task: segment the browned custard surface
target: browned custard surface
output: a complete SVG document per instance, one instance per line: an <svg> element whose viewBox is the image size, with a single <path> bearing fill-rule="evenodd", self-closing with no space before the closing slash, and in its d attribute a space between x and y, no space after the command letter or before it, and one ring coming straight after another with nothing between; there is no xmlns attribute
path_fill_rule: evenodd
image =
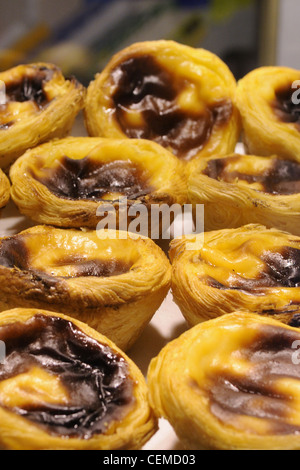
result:
<svg viewBox="0 0 300 470"><path fill-rule="evenodd" d="M252 224L240 228L207 232L200 250L184 252L180 261L186 260L184 268L188 279L194 279L201 286L207 285L218 290L231 291L233 292L224 292L224 297L237 298L241 295L245 300L245 308L250 308L251 302L257 300L256 308L268 305L268 309L272 309L274 305L285 307L299 302L300 272L300 238L286 232L270 229L259 225ZM234 290L241 291L234 294Z"/></svg>
<svg viewBox="0 0 300 470"><path fill-rule="evenodd" d="M269 194L278 195L291 195L300 193L300 164L296 162L274 158L270 159L270 164L260 173L256 173L254 170L248 172L242 171L238 168L240 162L249 156L234 156L225 158L208 160L207 166L202 173L211 178L229 183L235 183L244 182L249 185L258 184L253 188ZM251 157L254 163L262 157ZM230 170L229 166L236 163L236 168ZM249 167L251 169L251 161Z"/></svg>
<svg viewBox="0 0 300 470"><path fill-rule="evenodd" d="M85 253L75 252L75 245L73 250L68 249L68 253L61 253L61 250L56 252L56 245L55 240L52 245L50 240L46 240L46 246L38 246L39 240L38 234L32 236L24 234L6 238L0 241L0 265L9 268L16 268L22 271L28 271L38 279L42 280L44 284L54 284L56 277L71 278L83 276L90 276L107 277L120 275L129 271L134 261L122 259L118 259L111 256L106 258L101 256L93 258L88 258ZM46 252L53 253L53 257L49 266L35 266L34 262L28 241L32 243L41 254ZM40 243L44 242L41 235Z"/></svg>
<svg viewBox="0 0 300 470"><path fill-rule="evenodd" d="M76 200L107 200L117 194L126 196L131 199L145 195L151 192L152 188L148 182L148 176L145 171L137 165L125 160L116 160L104 163L98 162L87 157L80 159L73 159L66 156L58 160L60 161L52 168L41 168L38 173L34 170L30 170L31 176L44 185L57 197Z"/></svg>
<svg viewBox="0 0 300 470"><path fill-rule="evenodd" d="M26 72L23 76L13 79L5 84L6 98L6 103L1 105L0 106L0 129L7 129L20 119L21 108L12 108L13 103L30 103L33 107L32 111L40 111L48 105L50 101L44 88L45 84L51 80L55 71L44 66L36 66Z"/></svg>
<svg viewBox="0 0 300 470"><path fill-rule="evenodd" d="M158 63L152 55L142 55L128 59L115 68L112 72L112 81L116 90L112 98L117 120L124 133L130 138L140 138L152 140L167 148L171 149L173 153L179 157L187 160L191 158L204 147L210 136L214 127L222 127L230 120L233 110L231 99L224 100L203 106L199 105L199 112L189 112L181 110L177 102L177 96L186 88L186 82L184 78L176 78ZM139 122L133 122L131 115L139 113Z"/></svg>
<svg viewBox="0 0 300 470"><path fill-rule="evenodd" d="M246 278L235 273L231 280L231 283L227 285L222 284L211 277L207 277L207 284L218 289L240 289L249 292L258 293L266 288L286 287L291 288L300 287L300 249L289 247L282 247L281 249L275 252L265 252L260 259L264 265L264 269L259 274L256 278Z"/></svg>
<svg viewBox="0 0 300 470"><path fill-rule="evenodd" d="M52 78L54 71L46 68L47 67L39 67L35 74L29 75L25 75L17 81L12 81L6 85L6 94L9 101L15 101L19 102L32 101L40 108L44 107L48 101L46 94L43 88L44 83L48 81Z"/></svg>
<svg viewBox="0 0 300 470"><path fill-rule="evenodd" d="M292 355L296 349L292 347L294 342L299 340L299 332L282 327L264 324L259 326L256 331L249 329L248 334L245 330L241 330L238 350L234 350L234 345L227 359L223 357L224 365L227 360L227 366L206 371L206 390L209 400L211 413L219 420L225 424L259 433L264 430L276 435L300 433L300 420L297 421L298 411L297 396L294 392L300 384L300 366L294 364ZM231 344L235 345L236 339L233 335ZM264 421L263 428L259 422ZM254 417L254 421L247 420Z"/></svg>
<svg viewBox="0 0 300 470"><path fill-rule="evenodd" d="M292 87L293 83L288 83L288 85L278 88L275 92L275 99L272 104L273 109L275 114L279 120L285 123L292 123L296 125L300 132L300 105L293 101L293 96L296 90Z"/></svg>
<svg viewBox="0 0 300 470"><path fill-rule="evenodd" d="M0 406L5 408L45 428L51 434L69 437L78 437L87 439L96 434L104 433L111 422L115 420L121 420L127 413L134 401L133 394L133 382L129 374L128 366L123 358L108 346L100 343L85 334L71 322L61 318L37 314L24 323L15 323L0 327L0 339L6 343L6 359L0 366ZM11 408L2 402L6 403L3 393L3 386L5 382L22 374L29 374L35 369L41 370L59 379L62 386L66 391L66 398L61 402L21 405Z"/></svg>

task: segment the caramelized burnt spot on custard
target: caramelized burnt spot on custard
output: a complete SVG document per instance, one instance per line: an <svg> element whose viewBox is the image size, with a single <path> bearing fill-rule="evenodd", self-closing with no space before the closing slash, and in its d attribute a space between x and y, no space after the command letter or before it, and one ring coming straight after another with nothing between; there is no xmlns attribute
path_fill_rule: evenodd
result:
<svg viewBox="0 0 300 470"><path fill-rule="evenodd" d="M14 101L22 103L27 101L31 101L40 109L46 106L49 102L44 88L44 84L49 81L50 81L53 75L54 71L45 67L40 67L32 70L31 69L31 73L26 74L18 80L9 82L6 85L6 94L8 103Z"/></svg>
<svg viewBox="0 0 300 470"><path fill-rule="evenodd" d="M50 241L46 247L46 251L51 255L51 260L48 266L40 266L36 267L34 260L39 250L39 244L44 242L41 237L40 241L37 233L35 240L37 252L33 254L26 244L27 236L17 235L0 240L0 266L30 273L35 280L42 281L44 285L52 285L58 282L58 278L66 279L80 277L90 277L88 276L103 277L117 276L128 272L133 265L133 261L114 258L113 256L106 258L102 258L100 253L99 257L91 258L84 252L81 254L72 253L71 255L67 254L56 253L56 245L54 240L53 245ZM31 239L29 234L28 239Z"/></svg>
<svg viewBox="0 0 300 470"><path fill-rule="evenodd" d="M246 173L237 169L233 170L229 170L228 166L235 163L237 168L239 163L244 157L236 156L218 159L213 159L208 162L203 174L211 178L229 183L234 183L245 182L251 185L257 183L259 186L253 188L269 194L278 195L291 195L300 193L300 163L276 158L272 158L268 167L260 173ZM262 157L252 157L253 163Z"/></svg>
<svg viewBox="0 0 300 470"><path fill-rule="evenodd" d="M182 78L177 78L167 70L162 67L151 55L135 56L125 61L113 70L112 79L115 89L112 99L116 118L123 132L130 138L141 138L152 140L169 149L177 156L187 160L191 158L204 147L215 127L221 127L227 123L231 117L233 110L231 99L225 99L203 107L203 103L199 103L199 112L193 111L189 112L181 110L177 99L189 84Z"/></svg>
<svg viewBox="0 0 300 470"><path fill-rule="evenodd" d="M38 313L24 323L14 323L0 327L0 339L6 344L6 359L0 366L0 406L33 422L51 434L55 435L88 439L97 434L105 433L112 421L121 421L126 415L134 404L133 390L134 384L129 372L128 364L119 354L109 347L88 336L71 322L58 317L46 316ZM55 384L56 397L52 391ZM13 387L13 396L9 394Z"/></svg>
<svg viewBox="0 0 300 470"><path fill-rule="evenodd" d="M150 193L153 190L148 181L148 176L145 171L137 165L129 161L121 160L117 160L103 163L90 159L87 157L80 159L73 159L66 156L59 160L57 165L52 168L42 168L39 172L31 170L31 175L38 181L47 187L57 197L74 200L113 200L120 196L125 196L129 199L133 199L144 196Z"/></svg>
<svg viewBox="0 0 300 470"><path fill-rule="evenodd" d="M50 101L44 88L45 84L51 80L55 71L42 66L40 67L32 67L22 76L13 80L7 81L5 84L5 103L0 104L0 130L7 130L19 120L23 112L25 112L25 107L22 112L23 103L31 103L34 111L41 111L48 105ZM27 108L26 108L27 112L31 111Z"/></svg>
<svg viewBox="0 0 300 470"><path fill-rule="evenodd" d="M225 290L231 289L236 290L242 290L249 293L258 294L263 294L266 288L295 288L300 287L300 249L288 246L284 246L276 251L266 251L261 254L259 258L264 263L264 268L259 273L256 278L247 278L241 275L236 270L230 273L226 283L221 282L208 275L204 279L207 285L216 289Z"/></svg>
<svg viewBox="0 0 300 470"><path fill-rule="evenodd" d="M292 344L300 339L299 333L283 327L267 325L260 325L253 339L253 331L249 331L250 340L243 340L243 331L241 331L240 342L238 352L233 350L229 356L223 358L223 362L227 364L227 367L220 367L215 370L206 372L206 392L209 397L211 413L224 424L231 425L236 428L245 429L251 432L282 435L300 432L300 422L293 418L293 407L297 406L296 399L293 395L293 386L299 390L300 370L299 366L294 364L292 355L295 351ZM283 383L287 380L288 384Z"/></svg>
<svg viewBox="0 0 300 470"><path fill-rule="evenodd" d="M295 88L293 88L293 83L289 83L285 86L282 86L275 91L275 99L272 104L273 109L275 114L280 121L286 123L290 123L295 124L298 130L300 131L300 105L296 99L295 101Z"/></svg>

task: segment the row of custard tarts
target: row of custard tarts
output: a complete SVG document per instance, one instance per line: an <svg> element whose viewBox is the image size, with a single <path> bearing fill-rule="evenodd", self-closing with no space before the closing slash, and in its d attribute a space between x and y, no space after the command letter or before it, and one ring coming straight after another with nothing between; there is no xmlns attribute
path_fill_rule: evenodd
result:
<svg viewBox="0 0 300 470"><path fill-rule="evenodd" d="M26 150L54 138L62 138L68 134L79 111L83 108L87 131L90 136L96 136L114 138L142 138L156 142L171 151L176 157L185 162L216 153L224 154L233 151L240 134L239 113L235 104L236 81L226 64L214 54L202 49L197 49L171 41L160 40L137 43L118 52L88 86L87 90L74 79L67 80L55 65L44 63L21 65L0 74L0 79L5 85L5 99L0 108L0 168L6 169Z"/></svg>
<svg viewBox="0 0 300 470"><path fill-rule="evenodd" d="M86 126L90 136L104 136L112 138L144 138L152 140L167 148L187 165L191 170L204 157L215 155L226 155L233 152L241 134L247 153L260 156L270 156L275 155L288 160L299 161L300 99L299 87L300 71L286 67L260 67L250 72L237 83L227 65L217 56L206 50L193 48L171 41L150 41L133 44L114 55L102 72L98 74L88 87L85 108Z"/></svg>
<svg viewBox="0 0 300 470"><path fill-rule="evenodd" d="M289 233L252 224L236 229L222 230L178 238L171 243L170 255L172 262L172 290L174 298L186 319L189 327L185 333L168 343L150 363L147 377L150 390L150 402L157 416L168 420L187 449L251 450L300 449L299 364L300 326L300 238Z"/></svg>
<svg viewBox="0 0 300 470"><path fill-rule="evenodd" d="M90 135L117 138L144 138L153 140L172 152L184 165L188 181L188 201L194 204L205 204L205 230L233 228L250 223L260 223L299 235L300 208L299 204L300 176L299 146L300 142L300 104L299 93L300 71L285 67L261 67L254 70L237 83L226 65L217 57L205 50L192 48L169 41L152 41L133 45L116 54L88 88L85 110L86 124ZM247 157L232 154L241 135Z"/></svg>
<svg viewBox="0 0 300 470"><path fill-rule="evenodd" d="M167 345L151 362L147 376L150 393L150 404L145 396L144 380L119 348L87 325L93 325L102 331L109 311L109 335L122 343L129 331L135 333L146 306L153 310L154 299L165 294L170 277L170 266L165 256L151 240L140 237L113 240L112 233L103 234L103 240L95 239L95 233L36 226L16 236L3 238L0 245L3 281L1 287L2 308L9 308L17 294L24 308L2 311L0 322L0 339L7 347L6 359L1 366L0 387L1 412L0 443L3 448L136 448L155 432L158 417L167 418L187 449L299 449L299 359L297 349L300 340L299 325L299 237L253 224L235 230L226 230L175 239L171 247L173 295L190 326L188 331ZM144 262L135 259L142 244L147 244L153 255L146 261L151 279L159 272L158 290L149 284L150 293L145 291L145 269L140 269ZM79 321L78 310L85 308L93 297L88 297L95 289L104 293L103 324L100 309L92 309L84 324ZM79 387L70 388L70 379L75 384L84 377L86 402L78 404ZM49 310L54 307L72 310L70 318ZM138 414L138 405L143 411L141 421L130 423ZM109 297L111 302L116 293L119 302L111 307L106 305ZM134 311L134 319L124 307L124 299ZM120 321L117 333L113 331L112 323ZM101 387L101 396L93 401L97 388ZM142 288L140 303L136 302L138 288ZM130 306L130 290L134 283L134 295ZM89 247L90 259L82 255ZM99 246L95 253L91 252L95 242ZM135 395L142 388L142 398ZM155 254L159 255L153 268Z"/></svg>
<svg viewBox="0 0 300 470"><path fill-rule="evenodd" d="M124 184L130 182L136 193L149 199L149 193L154 190L156 196L158 183L162 184L158 201L182 203L182 180L188 161L217 153L225 154L234 151L240 132L239 115L234 99L236 87L236 81L227 66L217 56L203 49L199 50L170 41L163 40L138 43L121 51L112 58L105 68L86 89L74 79L67 80L55 65L42 63L18 66L0 74L0 79L5 85L5 102L0 107L0 167L7 171L14 161L29 149L33 149L43 143L67 136L79 111L84 110L85 122L89 136L128 141L128 150L124 141L124 155L119 160L131 159L133 152L129 140L146 140L153 143L153 159L157 161L157 154L161 151L161 161L151 165L155 171L161 166L167 185L156 179L153 189L148 183L152 176L149 154L143 157L146 176L136 168L113 171L120 177L125 176ZM67 207L63 211L70 211L72 224L63 216L61 221L55 216L55 224L75 227L80 226L95 227L90 215L95 210L93 205L86 202L80 216L73 217L73 208ZM83 206L83 200L100 199L101 191L89 191L85 188L77 198L78 206ZM81 170L71 165L71 174L58 197L65 196L65 191L69 192L70 178L75 178ZM109 182L117 194L118 185L122 186L118 180ZM44 190L37 192L42 200L39 208L44 207ZM78 156L76 149L72 149L77 159L84 158L88 155ZM56 214L56 201L52 201L52 212ZM91 172L91 168L83 168L81 173ZM103 175L100 185L106 177L106 166ZM174 159L167 155L168 150Z"/></svg>
<svg viewBox="0 0 300 470"><path fill-rule="evenodd" d="M300 77L299 71L281 67L264 67L254 70L237 83L226 65L215 55L202 49L195 49L169 41L152 41L134 44L117 53L89 86L86 95L84 88L75 81L67 81L55 66L44 64L21 66L6 72L0 77L6 84L6 104L1 105L2 120L0 134L6 147L0 152L1 166L5 168L26 150L55 137L67 135L78 111L83 108L88 135L124 141L125 151L126 141L147 140L165 147L162 157L166 158L165 170L172 158L166 156L169 150L178 161L178 167L173 161L170 167L171 178L176 184L180 177L174 178L174 169L183 177L184 170L189 177L188 199L195 204L205 203L207 216L205 222L207 230L236 227L246 223L262 223L298 234L297 227L291 220L300 215L297 200L299 181L299 102L297 85ZM233 156L241 131L246 150L250 155L235 162ZM77 177L73 173L92 173L90 168L76 169L70 168L72 174L57 196L66 198L71 178ZM129 178L137 192L151 192L145 181L136 182L136 175L129 171ZM92 194L84 188L77 198L90 200L101 196L93 188ZM16 146L21 141L23 146L14 152L11 139ZM71 212L76 227L79 223L78 215ZM182 196L182 182L180 191L175 183L174 192ZM41 130L46 122L53 133ZM30 124L26 131L23 127L25 121ZM220 201L226 210L219 211ZM64 220L57 225L65 224L71 222ZM170 202L168 186L166 198ZM56 200L52 208L56 214ZM131 160L132 151L129 147L128 152ZM64 118L69 126L60 122ZM108 168L103 167L104 177ZM88 217L84 214L84 226ZM257 156L266 156L265 161ZM221 157L230 159L221 162ZM128 177L128 167L124 171Z"/></svg>
<svg viewBox="0 0 300 470"><path fill-rule="evenodd" d="M160 216L160 208L175 204L180 207L187 202L187 185L182 164L175 156L154 142L143 139L113 139L97 137L68 137L46 143L29 150L12 165L9 174L12 183L11 195L20 212L38 223L64 227L97 229L102 222L103 227L121 228L127 231L135 223L140 227L133 227L131 231L138 231L154 239L161 238L172 222Z"/></svg>
<svg viewBox="0 0 300 470"><path fill-rule="evenodd" d="M134 232L138 221L144 234L153 238L163 238L172 220L168 218L159 217L159 212L164 205L176 207L190 202L196 215L198 205L204 205L204 223L205 231L234 228L251 223L261 224L300 235L300 163L275 156L265 157L234 154L223 156L217 155L201 159L187 179L182 164L176 157L156 143L141 139L114 139L91 137L69 137L64 139L52 141L29 150L12 165L9 175L12 185L11 190L6 176L2 173L2 205L6 204L10 194L21 213L38 223L75 228L85 227L95 229L100 222L106 222L126 230L132 223ZM145 209L142 213L141 206Z"/></svg>
<svg viewBox="0 0 300 470"><path fill-rule="evenodd" d="M21 65L0 74L0 79L5 85L5 101L0 110L0 168L6 168L27 149L54 138L65 136L71 129L74 119L80 110L84 109L86 127L90 136L117 138L142 138L154 141L168 149L184 162L196 162L201 158L217 154L224 155L233 152L240 135L241 128L246 149L250 154L267 156L275 154L286 159L299 160L299 71L285 67L263 67L253 70L237 83L227 65L216 55L203 49L197 49L170 41L161 40L137 43L118 52L88 86L87 90L74 79L67 80L55 65L42 63Z"/></svg>

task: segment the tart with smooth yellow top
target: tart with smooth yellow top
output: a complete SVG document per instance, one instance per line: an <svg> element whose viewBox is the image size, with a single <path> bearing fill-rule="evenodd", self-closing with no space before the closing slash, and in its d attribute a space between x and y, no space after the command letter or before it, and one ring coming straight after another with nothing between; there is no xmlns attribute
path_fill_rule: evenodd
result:
<svg viewBox="0 0 300 470"><path fill-rule="evenodd" d="M0 209L4 207L6 205L10 198L10 183L8 179L2 170L0 168Z"/></svg>
<svg viewBox="0 0 300 470"><path fill-rule="evenodd" d="M69 137L69 138L53 141L28 151L11 167L10 174L12 185L12 198L22 213L38 222L63 227L82 227L95 228L108 214L115 215L117 229L123 221L127 231L130 221L135 216L135 207L141 205L148 209L152 206L179 204L186 202L186 181L183 174L181 163L169 152L157 144L146 140L112 139L85 137ZM151 228L151 218L149 224L149 233ZM126 216L125 221L119 219Z"/></svg>
<svg viewBox="0 0 300 470"><path fill-rule="evenodd" d="M285 325L275 320L244 312L236 312L195 326L165 346L151 362L148 372L148 384L150 391L150 402L158 416L166 418L171 424L186 448L196 450L300 450L300 379L299 356L300 333L299 329Z"/></svg>
<svg viewBox="0 0 300 470"><path fill-rule="evenodd" d="M174 299L190 325L194 325L200 322L228 313L241 310L272 317L286 323L299 324L300 280L300 237L274 229L268 229L261 225L252 224L235 229L227 229L182 237L171 241L170 257L172 261L172 290Z"/></svg>
<svg viewBox="0 0 300 470"><path fill-rule="evenodd" d="M255 155L277 155L287 159L300 161L300 152L299 148L300 140L300 89L300 71L291 68L270 66L258 68L252 71L239 81L237 89L237 104L241 115L243 128L243 138L248 153Z"/></svg>
<svg viewBox="0 0 300 470"><path fill-rule="evenodd" d="M225 154L233 151L239 136L239 118L235 103L236 81L225 63L211 52L186 46L173 41L160 40L135 43L115 54L103 70L95 78L88 87L85 111L86 126L90 136L104 136L112 138L142 138L154 141L168 149L183 161L187 161L216 153Z"/></svg>
<svg viewBox="0 0 300 470"><path fill-rule="evenodd" d="M139 449L150 438L157 428L156 420L148 402L147 388L143 375L137 367L114 343L85 324L66 316L44 310L17 308L0 313L0 339L5 345L5 358L1 357L0 372L0 448L6 450L100 450Z"/></svg>
<svg viewBox="0 0 300 470"><path fill-rule="evenodd" d="M86 323L115 342L121 349L126 350L133 344L158 308L168 292L170 284L170 263L162 251L151 239L126 232L109 230L82 232L78 230L57 229L49 226L35 226L16 235L0 239L0 311L15 307L32 308L40 308L69 315Z"/></svg>
<svg viewBox="0 0 300 470"><path fill-rule="evenodd" d="M6 169L21 155L28 149L57 137L63 137L69 133L72 127L75 117L83 107L84 103L85 90L83 86L73 78L69 80L64 77L59 68L52 64L44 63L32 63L34 64L21 65L0 73L0 82L4 84L1 90L0 119L0 168Z"/></svg>
<svg viewBox="0 0 300 470"><path fill-rule="evenodd" d="M251 223L259 223L271 228L275 227L300 236L300 163L287 160L275 156L265 157L233 154L228 156L215 156L199 161L194 172L189 175L188 188L188 198L193 205L204 204L204 215L205 231L229 228L234 228Z"/></svg>

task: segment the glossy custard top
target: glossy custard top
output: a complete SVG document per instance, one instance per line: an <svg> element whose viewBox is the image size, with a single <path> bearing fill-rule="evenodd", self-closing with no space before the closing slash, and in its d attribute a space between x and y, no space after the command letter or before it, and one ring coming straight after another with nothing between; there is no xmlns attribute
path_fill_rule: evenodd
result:
<svg viewBox="0 0 300 470"><path fill-rule="evenodd" d="M61 318L37 313L24 323L18 322L0 327L0 338L6 344L6 359L0 366L0 406L33 422L51 434L67 437L90 438L94 435L104 433L112 422L122 420L130 410L134 403L133 393L134 383L129 373L128 366L123 357L106 345L100 343L87 335L71 322Z"/></svg>
<svg viewBox="0 0 300 470"><path fill-rule="evenodd" d="M270 194L277 195L291 195L300 193L300 163L291 161L279 159L275 157L270 158L244 155L234 155L225 158L213 159L209 160L203 172L203 174L217 180L240 185Z"/></svg>
<svg viewBox="0 0 300 470"><path fill-rule="evenodd" d="M44 185L57 197L73 200L112 200L116 199L120 196L125 196L131 199L137 198L150 193L153 189L149 183L149 177L145 171L138 165L128 160L116 160L105 162L87 157L79 159L75 159L65 156L54 162L50 168L46 166L40 169L30 169L31 176Z"/></svg>
<svg viewBox="0 0 300 470"><path fill-rule="evenodd" d="M190 264L190 269L193 275L197 277L212 287L219 289L231 289L242 290L251 294L263 294L266 289L275 289L296 288L300 287L300 247L299 238L282 232L266 230L258 231L228 231L227 235L220 232L219 236L208 235L202 248L197 254L191 255Z"/></svg>
<svg viewBox="0 0 300 470"><path fill-rule="evenodd" d="M118 65L112 72L112 80L115 90L112 99L116 118L123 132L130 138L142 138L152 140L169 149L180 158L188 160L203 148L209 139L214 128L221 128L230 120L233 110L230 98L204 104L197 94L196 84L186 79L177 77L161 65L151 54L133 57ZM181 105L188 95L193 95L193 103L191 107Z"/></svg>
<svg viewBox="0 0 300 470"><path fill-rule="evenodd" d="M69 279L84 276L91 276L102 277L117 276L128 272L139 259L139 253L131 239L121 240L100 240L95 232L85 234L77 231L55 229L53 230L43 230L31 233L22 233L0 240L0 265L9 268L30 272L33 276L47 284L55 283L57 278Z"/></svg>
<svg viewBox="0 0 300 470"><path fill-rule="evenodd" d="M5 82L6 102L0 105L0 130L8 129L15 123L24 117L43 110L48 105L52 99L45 88L46 84L53 78L54 70L41 66L24 69L24 74L12 75L11 80Z"/></svg>
<svg viewBox="0 0 300 470"><path fill-rule="evenodd" d="M269 434L278 435L300 433L300 410L299 403L300 367L292 360L295 353L294 342L300 340L300 334L297 330L293 330L273 324L261 324L252 320L250 323L247 319L221 325L219 324L204 333L199 340L194 342L189 355L188 364L191 381L191 386L199 388L200 393L207 397L207 405L211 414L220 422L239 431L261 435Z"/></svg>

